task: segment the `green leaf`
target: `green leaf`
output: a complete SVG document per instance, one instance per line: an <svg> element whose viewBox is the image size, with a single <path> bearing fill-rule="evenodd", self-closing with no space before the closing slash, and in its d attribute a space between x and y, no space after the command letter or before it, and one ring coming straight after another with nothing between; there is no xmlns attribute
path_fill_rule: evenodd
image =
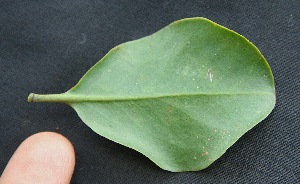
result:
<svg viewBox="0 0 300 184"><path fill-rule="evenodd" d="M275 106L275 92L273 75L268 64L257 48L242 36L205 18L190 18L177 21L149 36L133 41L122 44L114 48L84 75L77 85L65 93L61 94L45 95L30 94L28 102L65 102L74 108L83 121L97 133L109 139L138 151L146 156L163 169L176 172L183 171L194 171L206 168L217 159L244 134L267 116Z"/></svg>

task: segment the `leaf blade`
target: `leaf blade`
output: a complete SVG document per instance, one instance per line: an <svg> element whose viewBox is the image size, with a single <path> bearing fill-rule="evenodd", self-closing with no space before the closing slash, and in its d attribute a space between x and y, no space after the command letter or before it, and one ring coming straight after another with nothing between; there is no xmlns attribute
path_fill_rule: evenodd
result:
<svg viewBox="0 0 300 184"><path fill-rule="evenodd" d="M136 150L145 155L163 169L176 172L183 171L192 171L204 169L218 158L246 132L260 122L271 112L275 105L275 94L274 79L270 67L260 52L255 46L242 36L207 19L201 18L190 18L177 21L149 36L119 45L113 49L84 75L78 84L65 93L54 95L30 95L27 101L51 101L67 103L74 108L83 121L97 133L109 139Z"/></svg>
<svg viewBox="0 0 300 184"><path fill-rule="evenodd" d="M194 170L203 169L207 162L211 163L222 155L228 147L232 145L239 137L255 125L259 121L265 118L265 113L271 110L265 106L256 106L257 102L267 101L267 105L272 96L268 94L269 100L264 97L260 98L256 96L247 99L249 103L248 108L244 108L242 113L238 102L242 96L237 97L227 96L223 97L223 101L215 98L211 99L204 98L204 102L197 97L196 99L187 97L183 99L176 99L178 102L172 102L174 98L170 98L171 101L158 99L147 99L137 102L125 101L119 102L109 102L99 104L87 103L85 105L73 103L72 106L77 112L84 122L90 122L88 125L96 132L116 142L134 149L144 154L162 168L173 171L183 171L187 170L186 164L196 167L188 170ZM193 157L202 158L202 154L207 152L214 156L204 162L195 162ZM101 117L101 126L92 118L95 116ZM220 109L226 110L226 113L213 111L217 105ZM249 113L256 114L246 119L243 117ZM154 157L152 148L160 150ZM190 159L180 159L185 152L186 157L190 156ZM177 145L182 147L173 151L172 147ZM211 145L206 145L206 143L211 141L218 141ZM166 165L174 165L176 169L172 168L166 168ZM207 146L217 147L220 143L220 148L207 148ZM231 116L238 112L240 117ZM175 161L166 162L171 158L175 159ZM193 147L196 142L200 146ZM217 119L222 119L227 120L223 122ZM209 104L210 106L203 106L203 104ZM251 122L248 124L243 124L243 122ZM232 102L228 105L223 105L229 102ZM196 141L198 135L200 141ZM160 164L163 160L165 165ZM156 122L156 124L149 124L152 122ZM204 159L208 157L205 153ZM234 105L234 100L238 105ZM202 135L206 135L204 140ZM229 142L225 145L224 141ZM238 128L239 132L234 130ZM193 152L189 152L192 148Z"/></svg>
<svg viewBox="0 0 300 184"><path fill-rule="evenodd" d="M268 91L274 94L274 86L272 74L270 68L265 60L258 50L243 37L220 26L205 19L194 19L185 19L172 24L152 35L138 40L125 43L118 46L113 49L83 77L79 83L68 92L73 93L79 92L90 93L94 91L102 95L121 95L128 94L134 96L147 95L147 91L166 94L179 92L186 93L192 91L197 92L207 93L215 91L219 92L220 86L229 92L233 89L248 92L254 90ZM175 41L178 45L183 45L180 48L190 45L186 39L181 39L180 44L177 38L182 37L182 33L195 35L194 32L202 29L206 32L214 35L203 35L199 38L195 36L193 37L188 36L189 40L199 43L195 47L199 49L214 47L212 51L224 52L224 46L218 46L221 48L216 48L219 44L214 40L211 47L205 44L211 40L202 42L201 37L216 37L214 31L216 28L224 34L229 34L231 39L227 40L224 45L234 45L234 39L238 38L240 45L234 47L226 48L226 52L225 56L214 55L214 52L203 50L195 55L190 56L189 54L194 54L196 50L190 50L190 47L180 51L176 50L175 54L167 54L163 48L171 48ZM211 25L209 30L203 28L201 23L198 29L194 28L187 29L185 24L181 26L179 23L190 24L195 21ZM240 53L246 53L251 56L241 64L241 60L237 55ZM212 63L217 61L220 56L226 63ZM209 79L209 71L213 73L213 83ZM138 57L141 52L143 55L142 59L133 59ZM169 62L165 61L165 56L170 56ZM182 89L183 82L189 89ZM153 51L156 55L157 60L153 60ZM248 78L249 75L255 75L255 78ZM231 59L225 60L223 57L231 57ZM225 40L221 34L218 38ZM152 44L150 48L143 45L147 45ZM165 37L171 32L172 36ZM192 69L198 68L197 73ZM272 84L268 90L266 87ZM124 89L130 89L130 91L124 91ZM180 58L174 59L175 55ZM159 62L160 68L156 67ZM94 85L84 85L94 83ZM262 65L258 68L256 65ZM250 67L254 68L252 72ZM107 71L105 68L111 68ZM211 54L203 54L207 52ZM264 80L256 80L262 78ZM223 85L228 83L231 85ZM123 89L121 93L119 89ZM262 69L257 71L257 68ZM164 91L169 88L169 91ZM163 83L160 81L167 81ZM150 91L154 89L157 91ZM202 84L205 88L201 87ZM138 72L139 68L141 72ZM227 72L224 72L225 68Z"/></svg>

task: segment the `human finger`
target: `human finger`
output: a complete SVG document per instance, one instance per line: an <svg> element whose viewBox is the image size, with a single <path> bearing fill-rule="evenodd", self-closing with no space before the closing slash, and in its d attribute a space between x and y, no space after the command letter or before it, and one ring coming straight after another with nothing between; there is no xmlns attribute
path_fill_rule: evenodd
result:
<svg viewBox="0 0 300 184"><path fill-rule="evenodd" d="M70 141L61 135L56 133L48 132L43 132L32 135L28 138L19 146L7 165L1 177L0 182L1 184L12 183L33 184L37 183L52 184L65 184L70 183L71 178L74 170L75 162L75 156L74 149Z"/></svg>

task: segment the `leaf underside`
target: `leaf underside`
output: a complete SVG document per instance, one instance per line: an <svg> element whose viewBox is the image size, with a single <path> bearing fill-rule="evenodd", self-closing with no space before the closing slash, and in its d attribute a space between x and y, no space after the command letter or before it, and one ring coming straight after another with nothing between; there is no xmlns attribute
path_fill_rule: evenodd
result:
<svg viewBox="0 0 300 184"><path fill-rule="evenodd" d="M133 41L122 44L114 48L84 75L77 85L65 93L54 95L39 95L31 94L28 101L53 101L67 103L75 109L82 120L97 133L109 139L138 151L146 156L163 169L176 172L183 171L194 171L204 169L217 159L245 133L266 117L273 110L275 103L275 92L273 75L268 64L257 48L242 36L205 18L190 18L177 21L149 36Z"/></svg>

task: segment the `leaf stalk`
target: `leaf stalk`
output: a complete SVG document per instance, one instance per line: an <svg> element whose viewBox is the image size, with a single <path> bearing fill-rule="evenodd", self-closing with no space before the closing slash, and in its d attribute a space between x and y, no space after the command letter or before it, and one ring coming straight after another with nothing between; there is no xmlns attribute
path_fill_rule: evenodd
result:
<svg viewBox="0 0 300 184"><path fill-rule="evenodd" d="M66 102L66 100L65 95L61 94L46 94L46 95L30 93L30 95L28 97L28 102Z"/></svg>

